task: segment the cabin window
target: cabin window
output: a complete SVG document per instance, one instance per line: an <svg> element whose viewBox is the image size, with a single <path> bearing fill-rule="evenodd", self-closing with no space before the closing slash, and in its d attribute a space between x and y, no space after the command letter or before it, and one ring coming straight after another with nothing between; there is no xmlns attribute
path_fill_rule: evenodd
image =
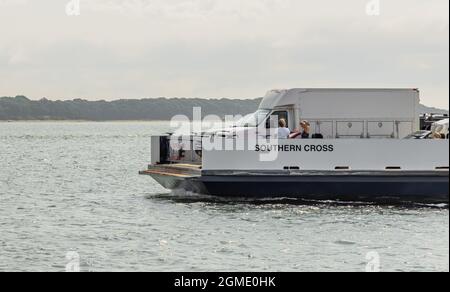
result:
<svg viewBox="0 0 450 292"><path fill-rule="evenodd" d="M286 120L287 125L289 125L288 114L288 112L286 111L276 111L272 113L266 123L266 128L270 128L276 125L277 128L278 126L278 122L281 118L282 119Z"/></svg>
<svg viewBox="0 0 450 292"><path fill-rule="evenodd" d="M250 114L244 117L236 123L237 128L238 127L257 127L267 119L265 118L269 115L270 111L268 110L258 110L258 111L252 114Z"/></svg>

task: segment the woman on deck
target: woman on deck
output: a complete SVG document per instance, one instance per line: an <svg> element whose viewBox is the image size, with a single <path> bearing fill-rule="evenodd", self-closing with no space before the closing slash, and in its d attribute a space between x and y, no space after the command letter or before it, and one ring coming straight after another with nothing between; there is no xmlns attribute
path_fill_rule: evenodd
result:
<svg viewBox="0 0 450 292"><path fill-rule="evenodd" d="M307 121L304 120L300 122L300 128L288 137L291 139L309 139L310 137L310 123Z"/></svg>

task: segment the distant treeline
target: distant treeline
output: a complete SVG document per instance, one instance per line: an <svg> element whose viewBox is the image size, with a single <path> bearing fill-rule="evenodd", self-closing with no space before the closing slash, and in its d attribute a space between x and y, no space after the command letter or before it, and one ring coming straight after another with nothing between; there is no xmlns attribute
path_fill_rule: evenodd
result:
<svg viewBox="0 0 450 292"><path fill-rule="evenodd" d="M217 115L223 118L226 115L244 115L255 111L260 103L260 99L237 100L227 99L198 99L176 98L171 99L163 98L134 100L128 99L113 101L89 101L80 99L76 99L68 101L51 101L44 98L37 101L31 100L23 96L18 96L14 97L0 97L0 120L80 120L99 121L122 120L169 120L176 115L186 115L192 119L193 107L201 107L203 117L212 114Z"/></svg>
<svg viewBox="0 0 450 292"><path fill-rule="evenodd" d="M228 115L244 115L253 112L257 109L261 99L248 99L244 100L228 99L207 99L169 98L143 99L137 100L127 99L112 101L89 101L80 99L76 99L68 101L51 101L44 98L37 101L31 100L24 96L18 96L14 97L0 97L0 120L78 120L101 121L124 120L169 120L176 115L185 115L192 119L193 107L201 107L203 117L212 114L220 116L222 118ZM431 108L421 105L420 113L448 113L448 111L434 108Z"/></svg>

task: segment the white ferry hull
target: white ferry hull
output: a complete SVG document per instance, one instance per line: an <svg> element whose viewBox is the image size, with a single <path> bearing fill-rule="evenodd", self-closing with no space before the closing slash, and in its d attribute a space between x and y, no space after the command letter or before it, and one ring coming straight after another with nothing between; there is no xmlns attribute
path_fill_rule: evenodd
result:
<svg viewBox="0 0 450 292"><path fill-rule="evenodd" d="M152 138L152 163L148 170L142 173L150 175L166 188L173 189L179 188L202 194L227 197L276 198L282 197L319 200L371 201L376 202L404 201L449 203L449 140L371 139L267 139L253 141L219 137L203 138L201 152L192 146L194 139L189 138L184 141L176 138L168 139ZM248 142L243 144L237 142Z"/></svg>

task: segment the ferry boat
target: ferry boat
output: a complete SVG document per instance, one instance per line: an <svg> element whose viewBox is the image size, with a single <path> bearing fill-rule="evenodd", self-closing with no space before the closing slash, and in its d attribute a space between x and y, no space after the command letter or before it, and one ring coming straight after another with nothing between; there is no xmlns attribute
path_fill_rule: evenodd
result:
<svg viewBox="0 0 450 292"><path fill-rule="evenodd" d="M164 135L151 138L151 165L141 174L150 176L167 189L180 189L214 196L256 198L296 198L312 200L364 201L375 202L407 201L429 203L449 203L449 151L448 126L433 127L447 133L434 133L428 137L417 139L410 134L420 130L420 116L418 112L420 98L418 89L290 89L286 90L272 90L264 97L257 112L247 116L231 127L184 136L178 135ZM294 129L304 120L310 125L309 139L281 139L277 136L279 119L284 120L290 129Z"/></svg>

